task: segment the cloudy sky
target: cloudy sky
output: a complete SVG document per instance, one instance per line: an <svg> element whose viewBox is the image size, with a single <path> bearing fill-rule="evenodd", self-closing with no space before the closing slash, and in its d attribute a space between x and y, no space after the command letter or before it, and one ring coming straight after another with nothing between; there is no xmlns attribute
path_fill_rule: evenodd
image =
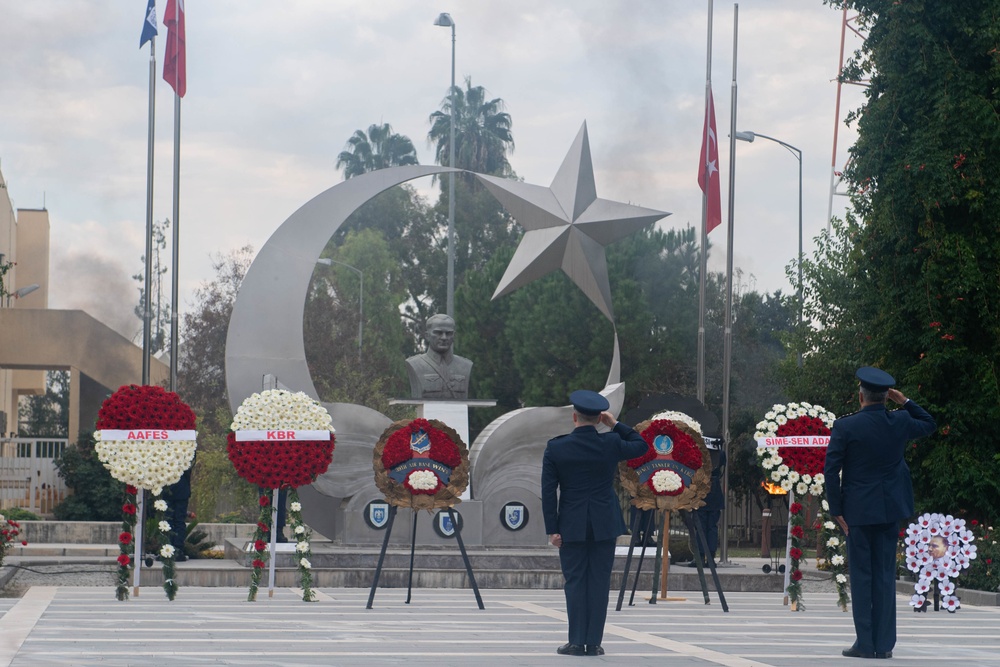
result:
<svg viewBox="0 0 1000 667"><path fill-rule="evenodd" d="M194 304L193 290L213 277L212 257L250 243L256 250L295 209L342 178L333 163L354 130L382 121L414 140L421 163L434 163L427 119L447 94L451 57L450 30L432 25L439 12L450 12L457 25L457 74L503 99L513 119L515 171L528 182L548 186L583 120L588 124L599 196L673 212L661 225L669 228L701 223L701 194L696 181L705 89L708 0L284 0L186 0L188 85L182 104L180 285L182 313ZM52 224L51 307L87 309L130 337L142 326L131 314L144 246L149 47L137 48L146 0L50 0L39 2L0 1L0 164L16 208L48 207ZM841 14L818 0L745 0L739 5L738 128L769 135L803 149L805 252L814 236L827 225ZM783 268L797 253L798 163L781 146L761 139L737 145L734 262L752 288L793 292ZM712 74L722 152L723 211L727 208L734 4L716 1ZM154 218L171 218L173 90L160 79L167 30L161 26L157 44ZM726 224L712 233L712 268L725 270ZM842 115L862 101L858 88L845 87ZM853 133L841 130L837 164L842 167ZM834 197L833 214L842 213L846 198ZM848 34L848 53L860 43ZM161 22L166 1L157 0Z"/></svg>

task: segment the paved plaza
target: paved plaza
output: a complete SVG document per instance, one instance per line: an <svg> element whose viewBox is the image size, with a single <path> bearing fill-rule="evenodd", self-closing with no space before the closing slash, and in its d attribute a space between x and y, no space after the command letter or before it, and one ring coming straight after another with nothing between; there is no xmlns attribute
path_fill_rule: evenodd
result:
<svg viewBox="0 0 1000 667"><path fill-rule="evenodd" d="M610 611L604 644L608 654L602 657L562 657L554 649L566 641L565 602L560 590L483 590L486 610L478 610L471 590L415 589L411 605L404 604L406 589L379 589L372 610L365 609L368 589L320 589L317 603L303 603L294 589L277 589L271 599L263 589L258 603L247 603L245 588L182 588L174 602L168 602L158 588L145 588L128 602L115 601L113 587L32 587L20 598L0 598L0 666L91 665L499 665L654 664L675 667L722 665L733 667L852 665L862 661L840 657L840 651L854 639L850 614L839 611L831 593L806 594L807 612L791 613L779 593L734 593L726 596L731 610L724 614L716 596L705 606L700 592L670 593L687 600L650 604L644 599L620 612ZM899 639L893 663L913 667L949 665L1000 667L1000 608L967 606L956 613L912 613L906 597L898 595Z"/></svg>

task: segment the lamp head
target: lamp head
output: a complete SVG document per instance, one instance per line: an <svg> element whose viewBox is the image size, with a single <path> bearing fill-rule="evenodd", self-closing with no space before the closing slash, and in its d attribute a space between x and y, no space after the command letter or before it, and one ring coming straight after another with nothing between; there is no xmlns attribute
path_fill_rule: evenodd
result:
<svg viewBox="0 0 1000 667"><path fill-rule="evenodd" d="M754 132L750 131L737 131L734 135L735 139L751 143L755 140L756 136Z"/></svg>
<svg viewBox="0 0 1000 667"><path fill-rule="evenodd" d="M450 27L454 27L455 23L449 13L441 13L434 22L434 26Z"/></svg>
<svg viewBox="0 0 1000 667"><path fill-rule="evenodd" d="M40 286L37 284L32 284L25 287L19 289L15 291L14 296L15 299L19 299L39 289Z"/></svg>

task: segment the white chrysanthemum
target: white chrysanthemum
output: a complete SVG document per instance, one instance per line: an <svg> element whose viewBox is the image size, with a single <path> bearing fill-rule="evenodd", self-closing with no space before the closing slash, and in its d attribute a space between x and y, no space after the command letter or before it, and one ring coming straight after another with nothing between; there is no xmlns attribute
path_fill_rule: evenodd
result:
<svg viewBox="0 0 1000 667"><path fill-rule="evenodd" d="M700 435L703 434L700 423L688 415L684 413L676 411L665 411L656 414L652 418L653 421L658 420L668 420L677 424L684 424L692 429Z"/></svg>
<svg viewBox="0 0 1000 667"><path fill-rule="evenodd" d="M775 482L778 482L782 480L782 475L777 471L772 471L770 475L771 480Z"/></svg>
<svg viewBox="0 0 1000 667"><path fill-rule="evenodd" d="M823 509L823 510L828 512L830 508L828 503L825 499L821 501L821 505Z"/></svg>
<svg viewBox="0 0 1000 667"><path fill-rule="evenodd" d="M811 475L807 474L803 474L801 479L804 483L808 484L812 483L813 479Z"/></svg>
<svg viewBox="0 0 1000 667"><path fill-rule="evenodd" d="M783 476L787 476L788 475L790 470L788 466L784 464L783 464L778 467L777 471Z"/></svg>
<svg viewBox="0 0 1000 667"><path fill-rule="evenodd" d="M836 581L839 583L843 584L847 582L847 576L843 574L837 574L836 577Z"/></svg>
<svg viewBox="0 0 1000 667"><path fill-rule="evenodd" d="M437 488L439 481L437 477L431 470L419 469L410 473L407 479L410 486L416 490L432 490Z"/></svg>
<svg viewBox="0 0 1000 667"><path fill-rule="evenodd" d="M772 458L769 457L762 460L761 463L762 467L767 470L770 470L774 468L774 463Z"/></svg>
<svg viewBox="0 0 1000 667"><path fill-rule="evenodd" d="M290 505L290 510L294 512L300 512L302 508L301 503L299 502L292 502Z"/></svg>
<svg viewBox="0 0 1000 667"><path fill-rule="evenodd" d="M299 525L295 527L294 532L296 535L300 535L304 533L305 533L305 527L301 525Z"/></svg>
<svg viewBox="0 0 1000 667"><path fill-rule="evenodd" d="M239 407L231 425L231 430L325 430L334 431L329 413L317 402L303 392L294 393L283 390L266 390L247 397Z"/></svg>
<svg viewBox="0 0 1000 667"><path fill-rule="evenodd" d="M787 479L782 479L780 483L781 488L786 491L791 491L793 486L791 482Z"/></svg>
<svg viewBox="0 0 1000 667"><path fill-rule="evenodd" d="M836 524L832 521L826 521L823 525L825 529L830 530L835 530L836 528Z"/></svg>
<svg viewBox="0 0 1000 667"><path fill-rule="evenodd" d="M301 558L299 562L301 567L305 569L311 569L311 564L309 560L305 558Z"/></svg>
<svg viewBox="0 0 1000 667"><path fill-rule="evenodd" d="M666 469L661 469L652 475L652 485L655 491L660 493L676 491L682 487L683 483L679 475L673 471Z"/></svg>
<svg viewBox="0 0 1000 667"><path fill-rule="evenodd" d="M175 484L192 463L197 445L196 441L179 441L161 440L133 441L102 441L95 443L95 450L101 462L114 478L126 484L151 491L155 495L159 495L163 487Z"/></svg>
<svg viewBox="0 0 1000 667"><path fill-rule="evenodd" d="M779 426L787 423L788 419L784 414L780 414L775 417L775 421Z"/></svg>
<svg viewBox="0 0 1000 667"><path fill-rule="evenodd" d="M809 486L802 482L795 485L795 493L799 496L803 496L807 494L809 490Z"/></svg>
<svg viewBox="0 0 1000 667"><path fill-rule="evenodd" d="M155 510L162 512L166 511L168 509L168 505L165 500L161 499L157 499L153 504Z"/></svg>
<svg viewBox="0 0 1000 667"><path fill-rule="evenodd" d="M756 431L754 435L754 439L760 439L765 437L765 435L762 431L758 430L759 431Z"/></svg>
<svg viewBox="0 0 1000 667"><path fill-rule="evenodd" d="M840 543L840 539L836 536L831 536L827 541L827 546L832 548L837 547Z"/></svg>
<svg viewBox="0 0 1000 667"><path fill-rule="evenodd" d="M798 483L800 480L800 476L798 472L794 470L789 470L788 475L789 480L793 483Z"/></svg>
<svg viewBox="0 0 1000 667"><path fill-rule="evenodd" d="M831 564L835 566L839 566L844 564L845 560L844 556L839 554L835 554L837 555L832 556L830 560Z"/></svg>
<svg viewBox="0 0 1000 667"><path fill-rule="evenodd" d="M310 546L308 542L304 541L299 541L301 542L297 542L295 548L297 552L304 553L309 550Z"/></svg>
<svg viewBox="0 0 1000 667"><path fill-rule="evenodd" d="M158 524L158 528L161 533L167 533L171 531L171 526L169 522L165 521L160 521Z"/></svg>
<svg viewBox="0 0 1000 667"><path fill-rule="evenodd" d="M825 482L825 475L822 473L818 473L813 477L813 481L818 484L824 484Z"/></svg>
<svg viewBox="0 0 1000 667"><path fill-rule="evenodd" d="M765 419L768 421L772 421L774 420L776 416L776 412L772 410L765 413Z"/></svg>
<svg viewBox="0 0 1000 667"><path fill-rule="evenodd" d="M169 544L162 546L159 552L162 558L172 558L175 553L175 549L172 545Z"/></svg>

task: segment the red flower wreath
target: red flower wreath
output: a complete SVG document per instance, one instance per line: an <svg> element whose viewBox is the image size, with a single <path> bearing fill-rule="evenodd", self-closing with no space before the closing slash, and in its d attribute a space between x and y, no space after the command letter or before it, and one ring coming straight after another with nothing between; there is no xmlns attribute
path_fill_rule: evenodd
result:
<svg viewBox="0 0 1000 667"><path fill-rule="evenodd" d="M413 433L422 430L427 434L431 444L428 454L429 458L452 468L458 467L461 463L461 455L458 448L444 432L435 428L426 419L414 419L406 426L397 430L387 440L381 456L382 466L388 470L409 460L414 456L411 447L411 437Z"/></svg>
<svg viewBox="0 0 1000 667"><path fill-rule="evenodd" d="M657 454L653 444L654 439L660 435L666 435L672 439L673 445L671 456L676 462L695 471L702 467L702 454L694 440L690 435L679 429L671 420L654 420L641 434L648 444L647 452L641 456L627 461L627 465L632 468L636 468L656 458Z"/></svg>

